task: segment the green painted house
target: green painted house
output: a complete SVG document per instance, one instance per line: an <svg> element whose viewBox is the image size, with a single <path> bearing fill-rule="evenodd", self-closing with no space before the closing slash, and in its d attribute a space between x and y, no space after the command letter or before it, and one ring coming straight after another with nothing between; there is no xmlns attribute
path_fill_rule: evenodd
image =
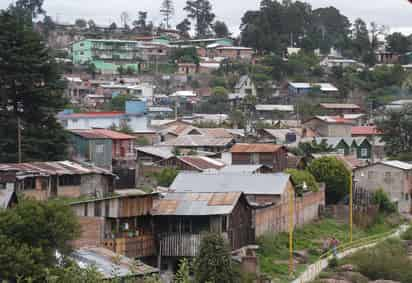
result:
<svg viewBox="0 0 412 283"><path fill-rule="evenodd" d="M324 142L334 151L345 156L350 155L356 155L356 159L372 159L372 145L368 139L363 137L358 137L354 138L348 137L340 138L342 137L322 137L320 138L315 138L316 143L320 144L320 143Z"/></svg>
<svg viewBox="0 0 412 283"><path fill-rule="evenodd" d="M71 50L72 59L74 64L79 65L93 64L100 73L111 74L117 73L119 67L121 66L125 69L131 69L136 72L138 72L142 63L142 47L140 42L136 41L105 39L84 39L73 44Z"/></svg>

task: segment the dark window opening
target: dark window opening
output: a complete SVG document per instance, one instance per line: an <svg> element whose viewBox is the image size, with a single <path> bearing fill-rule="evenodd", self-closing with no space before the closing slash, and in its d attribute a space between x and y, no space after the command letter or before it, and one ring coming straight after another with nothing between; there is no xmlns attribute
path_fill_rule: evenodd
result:
<svg viewBox="0 0 412 283"><path fill-rule="evenodd" d="M76 186L80 185L81 181L81 179L80 175L61 175L63 176L59 176L59 186Z"/></svg>

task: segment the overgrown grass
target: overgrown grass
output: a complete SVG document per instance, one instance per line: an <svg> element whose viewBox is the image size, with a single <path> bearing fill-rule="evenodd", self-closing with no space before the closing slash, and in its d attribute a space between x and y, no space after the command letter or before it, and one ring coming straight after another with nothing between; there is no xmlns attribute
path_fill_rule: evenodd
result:
<svg viewBox="0 0 412 283"><path fill-rule="evenodd" d="M308 259L307 264L303 264L297 265L295 274L298 274L305 270L307 265L312 263L319 259L320 256L323 252L322 247L325 240L329 238L334 237L340 241L340 243L345 243L349 241L349 226L345 224L337 223L334 219L326 218L311 224L306 225L296 230L294 234L294 251L307 251ZM289 241L289 233L281 233L277 234L268 234L263 236L258 239L258 243L260 247L258 252L261 271L271 277L277 282L290 282L288 275ZM367 229L361 229L354 226L353 233L353 239L355 240L389 231L399 225L399 221L389 220L382 216L377 218L377 223Z"/></svg>

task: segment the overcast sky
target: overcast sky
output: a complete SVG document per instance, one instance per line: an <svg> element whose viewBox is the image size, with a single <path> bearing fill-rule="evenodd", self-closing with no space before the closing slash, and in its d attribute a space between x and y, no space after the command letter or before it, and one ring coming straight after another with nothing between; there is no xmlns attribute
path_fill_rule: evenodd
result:
<svg viewBox="0 0 412 283"><path fill-rule="evenodd" d="M137 11L142 10L148 11L150 19L157 23L161 21L158 10L161 4L162 0L44 0L44 6L48 13L53 19L57 18L60 22L71 22L78 18L93 18L99 24L107 25L114 21L119 22L120 14L123 11L127 11L132 18L137 16ZM412 5L406 0L307 0L314 8L330 6L334 6L340 10L344 15L348 16L351 20L360 17L368 22L374 21L382 25L389 26L398 31L412 32ZM240 24L240 20L245 11L258 8L260 0L210 0L213 6L217 19L224 20L228 25L235 34ZM186 0L174 0L175 8L176 12L173 23L175 24L183 19L185 15L182 10L185 4ZM3 8L8 6L13 1L9 0L0 0L0 7Z"/></svg>

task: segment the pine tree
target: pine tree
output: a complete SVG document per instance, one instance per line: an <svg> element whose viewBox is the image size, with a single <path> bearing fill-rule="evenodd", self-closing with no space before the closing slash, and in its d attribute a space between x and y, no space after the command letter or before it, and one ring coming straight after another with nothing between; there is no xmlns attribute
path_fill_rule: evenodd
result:
<svg viewBox="0 0 412 283"><path fill-rule="evenodd" d="M173 1L171 0L163 0L162 6L160 12L163 15L166 28L170 28L170 22L171 18L174 14L174 8Z"/></svg>
<svg viewBox="0 0 412 283"><path fill-rule="evenodd" d="M194 266L195 282L204 283L208 282L213 283L231 283L236 282L236 277L233 268L229 249L221 235L217 234L206 234L202 240L199 253L195 260Z"/></svg>
<svg viewBox="0 0 412 283"><path fill-rule="evenodd" d="M7 10L0 11L0 72L0 162L18 162L18 119L20 123L22 148L22 157L23 161L38 160L58 160L66 157L67 140L66 133L56 119L57 112L63 109L66 102L62 95L64 88L64 83L59 73L57 65L45 45L40 35L33 30L32 19L24 9L13 7Z"/></svg>
<svg viewBox="0 0 412 283"><path fill-rule="evenodd" d="M196 36L200 38L207 37L210 33L210 29L212 25L215 15L212 11L212 7L211 3L207 0L187 0L184 10L188 12L188 17L192 19L196 22Z"/></svg>

